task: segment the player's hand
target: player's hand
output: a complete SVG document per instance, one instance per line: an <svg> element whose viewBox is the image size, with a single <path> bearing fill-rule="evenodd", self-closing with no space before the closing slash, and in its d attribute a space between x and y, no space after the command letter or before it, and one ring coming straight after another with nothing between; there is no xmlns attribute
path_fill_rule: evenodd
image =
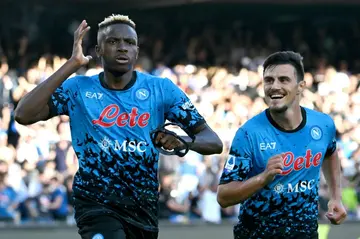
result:
<svg viewBox="0 0 360 239"><path fill-rule="evenodd" d="M268 161L265 171L262 174L263 179L265 184L267 184L274 180L275 176L282 173L283 167L283 160L282 155L279 154L279 155L272 156Z"/></svg>
<svg viewBox="0 0 360 239"><path fill-rule="evenodd" d="M155 144L159 146L161 146L166 150L170 151L176 149L185 149L186 147L184 144L173 135L172 134L168 134L161 132L160 131L157 135L157 136L155 139Z"/></svg>
<svg viewBox="0 0 360 239"><path fill-rule="evenodd" d="M92 58L91 56L84 56L82 46L82 41L85 35L90 29L90 27L84 19L82 22L74 33L74 37L73 50L71 58L76 64L80 66L87 65Z"/></svg>
<svg viewBox="0 0 360 239"><path fill-rule="evenodd" d="M326 217L328 218L331 223L331 224L338 225L340 224L346 219L347 215L345 208L340 200L330 200L328 203L328 212L326 213Z"/></svg>

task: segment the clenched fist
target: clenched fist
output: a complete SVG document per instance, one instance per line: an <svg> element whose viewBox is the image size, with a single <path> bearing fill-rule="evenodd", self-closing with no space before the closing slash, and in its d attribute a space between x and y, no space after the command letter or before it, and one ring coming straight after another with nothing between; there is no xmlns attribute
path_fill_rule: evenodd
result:
<svg viewBox="0 0 360 239"><path fill-rule="evenodd" d="M265 170L261 175L265 183L267 184L273 181L276 175L277 175L281 174L284 167L283 162L283 158L281 154L273 156L268 160L268 162Z"/></svg>
<svg viewBox="0 0 360 239"><path fill-rule="evenodd" d="M172 134L168 134L161 132L159 132L155 140L155 144L162 147L166 150L170 151L176 149L184 149L185 147L185 145Z"/></svg>

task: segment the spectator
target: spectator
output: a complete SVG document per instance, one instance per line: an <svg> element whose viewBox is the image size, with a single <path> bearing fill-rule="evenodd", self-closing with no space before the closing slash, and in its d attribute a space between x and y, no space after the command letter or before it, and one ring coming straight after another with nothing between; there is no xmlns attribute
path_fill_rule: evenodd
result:
<svg viewBox="0 0 360 239"><path fill-rule="evenodd" d="M16 210L18 206L17 195L13 188L9 186L6 182L6 178L8 171L8 166L6 162L2 160L0 162L0 221L11 221L15 222L17 214L16 216Z"/></svg>
<svg viewBox="0 0 360 239"><path fill-rule="evenodd" d="M359 36L360 24L341 25L340 32L335 29L340 22L336 21L332 23L333 31L327 31L326 27L310 25L306 23L292 24L290 29L284 26L278 27L274 22L274 27L254 29L245 19L243 22L235 21L231 23L226 20L227 28L214 26L198 29L194 26L167 34L158 34L157 29L168 29L160 22L152 33L145 31L139 39L141 51L136 69L171 79L186 92L212 128L216 130L224 142L224 154L205 157L191 152L183 158L161 155L159 164L160 192L159 213L162 218L182 223L199 220L218 223L223 219L231 219L236 217L240 205L224 209L220 209L215 201L216 183L222 168L232 139L236 130L250 118L266 108L262 86L262 63L265 56L274 51L290 48L303 54L306 72L305 77L308 88L304 91L301 102L303 106L330 114L333 118L337 128L338 147L344 180L349 181L343 192L344 201L350 210L353 219L360 219L360 105L360 61L357 52L360 45L354 43ZM75 152L71 146L71 137L69 130L68 117L63 116L25 127L17 124L13 118L13 111L19 99L59 68L66 60L48 47L42 52L43 47L34 47L36 35L19 34L19 48L0 46L0 159L6 162L8 183L2 178L0 197L1 213L12 221L20 211L22 221L39 221L50 215L52 219L64 221L67 217L73 218L71 191L71 186L78 164ZM328 197L327 186L321 177L319 205L321 219L327 206ZM77 74L93 75L103 71L97 62L93 60L88 68L81 68ZM178 29L185 24L182 20L178 28L173 21L172 29ZM90 55L95 52L93 48L87 47L87 51ZM86 46L94 45L89 37ZM49 32L37 32L43 36L49 35ZM257 31L266 33L259 38ZM40 46L50 43L41 41ZM66 178L64 187L61 178ZM61 46L67 43L61 39ZM346 28L348 33L344 34Z"/></svg>

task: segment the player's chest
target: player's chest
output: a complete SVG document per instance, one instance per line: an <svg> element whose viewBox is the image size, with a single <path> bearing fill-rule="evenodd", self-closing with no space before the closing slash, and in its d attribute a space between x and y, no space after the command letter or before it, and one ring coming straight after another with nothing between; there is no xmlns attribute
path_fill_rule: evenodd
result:
<svg viewBox="0 0 360 239"><path fill-rule="evenodd" d="M139 89L134 91L122 92L103 92L89 89L81 90L81 94L77 98L76 103L79 107L78 108L84 116L85 119L92 124L106 128L114 126L123 127L130 127L132 128L137 126L142 128L147 126L151 119L155 117L159 106L156 102L154 97L151 97L149 91L145 89Z"/></svg>
<svg viewBox="0 0 360 239"><path fill-rule="evenodd" d="M269 159L275 155L281 155L283 160L284 168L285 166L284 173L287 174L304 169L316 168L320 166L327 149L328 144L327 140L319 140L316 135L312 134L306 130L294 134L271 134L261 133L256 136L254 142L253 140L255 159L255 168L261 170L265 169Z"/></svg>

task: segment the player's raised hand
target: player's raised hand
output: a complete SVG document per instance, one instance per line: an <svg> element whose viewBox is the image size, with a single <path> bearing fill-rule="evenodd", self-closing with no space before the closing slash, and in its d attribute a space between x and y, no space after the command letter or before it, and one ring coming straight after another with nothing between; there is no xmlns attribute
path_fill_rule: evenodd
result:
<svg viewBox="0 0 360 239"><path fill-rule="evenodd" d="M76 62L79 66L87 65L92 58L91 56L84 56L82 46L82 41L85 35L90 29L90 27L84 19L74 33L74 38L73 49L71 59Z"/></svg>
<svg viewBox="0 0 360 239"><path fill-rule="evenodd" d="M328 203L328 211L326 214L326 216L332 224L338 225L340 224L346 219L347 215L345 208L342 203L341 201L335 200L330 200Z"/></svg>
<svg viewBox="0 0 360 239"><path fill-rule="evenodd" d="M262 173L264 180L266 184L274 180L275 176L282 173L283 167L283 160L282 155L279 154L279 155L272 156L268 161L265 171Z"/></svg>

